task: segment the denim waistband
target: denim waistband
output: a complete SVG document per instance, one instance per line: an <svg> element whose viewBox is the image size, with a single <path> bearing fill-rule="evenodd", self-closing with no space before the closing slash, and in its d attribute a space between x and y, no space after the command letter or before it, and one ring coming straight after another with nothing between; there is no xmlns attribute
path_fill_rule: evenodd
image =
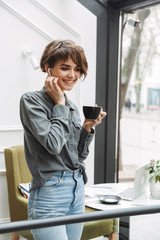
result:
<svg viewBox="0 0 160 240"><path fill-rule="evenodd" d="M59 176L57 177L68 176L72 176L70 177L80 174L82 174L82 169L75 169L77 170L63 171L58 171L53 173L53 176Z"/></svg>

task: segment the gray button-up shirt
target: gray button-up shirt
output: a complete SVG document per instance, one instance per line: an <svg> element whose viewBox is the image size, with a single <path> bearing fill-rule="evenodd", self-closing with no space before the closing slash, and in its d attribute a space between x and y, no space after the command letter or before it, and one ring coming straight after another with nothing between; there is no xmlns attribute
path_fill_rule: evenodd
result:
<svg viewBox="0 0 160 240"><path fill-rule="evenodd" d="M84 161L88 155L89 151L89 146L93 138L93 134L87 132L83 127L82 129L79 113L77 108L66 96L66 105L56 105L43 88L41 91L26 93L21 97L20 104L20 116L24 130L24 138L25 154L26 160L32 175L32 190L41 186L52 176L54 171L67 171L79 169L82 169L83 177L86 184L87 178L85 170L85 165Z"/></svg>

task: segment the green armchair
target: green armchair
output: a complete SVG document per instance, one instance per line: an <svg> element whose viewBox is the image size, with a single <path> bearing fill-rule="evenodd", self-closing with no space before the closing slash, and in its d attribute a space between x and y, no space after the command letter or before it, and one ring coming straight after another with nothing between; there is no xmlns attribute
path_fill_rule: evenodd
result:
<svg viewBox="0 0 160 240"><path fill-rule="evenodd" d="M31 175L25 160L24 149L24 145L18 145L20 146L15 146L5 149L5 159L7 179L8 191L9 205L10 215L11 221L16 221L27 220L27 206L28 200L22 196L19 190L19 183L26 183L31 181ZM84 227L82 235L81 240L86 240L106 235L108 236L110 240L117 240L117 219L109 219L107 220L103 220L88 222L84 223ZM30 231L24 231L17 234L13 234L12 240L14 239L18 240L18 234L24 237L29 240L34 240ZM86 207L86 212L91 212L96 210Z"/></svg>

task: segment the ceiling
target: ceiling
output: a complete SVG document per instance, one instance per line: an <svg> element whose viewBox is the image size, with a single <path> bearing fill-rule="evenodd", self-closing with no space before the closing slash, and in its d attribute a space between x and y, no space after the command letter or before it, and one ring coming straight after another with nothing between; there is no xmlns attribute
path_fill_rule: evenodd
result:
<svg viewBox="0 0 160 240"><path fill-rule="evenodd" d="M96 0L98 1L106 7L111 7L116 10L121 10L125 11L136 10L138 8L142 8L153 5L160 3L160 0Z"/></svg>

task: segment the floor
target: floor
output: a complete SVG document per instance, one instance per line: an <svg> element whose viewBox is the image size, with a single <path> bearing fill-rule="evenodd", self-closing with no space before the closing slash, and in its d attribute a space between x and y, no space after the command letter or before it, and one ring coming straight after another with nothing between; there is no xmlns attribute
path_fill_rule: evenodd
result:
<svg viewBox="0 0 160 240"><path fill-rule="evenodd" d="M0 234L0 240L12 240L12 236L11 233L6 233L8 234ZM27 240L25 238L21 237L20 236L20 240Z"/></svg>

